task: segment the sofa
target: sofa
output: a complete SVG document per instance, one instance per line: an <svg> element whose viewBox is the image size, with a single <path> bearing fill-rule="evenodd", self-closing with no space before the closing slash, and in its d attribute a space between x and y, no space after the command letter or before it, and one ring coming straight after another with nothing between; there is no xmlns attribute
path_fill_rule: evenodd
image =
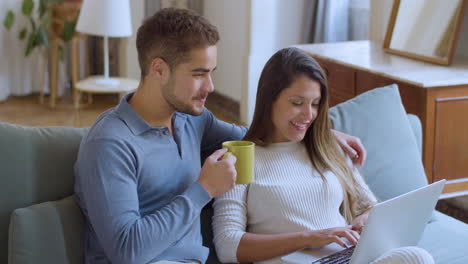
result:
<svg viewBox="0 0 468 264"><path fill-rule="evenodd" d="M28 127L0 122L0 164L1 168L0 217L0 263L20 264L25 263L49 263L83 263L83 217L73 198L73 167L81 138L87 132L87 128L57 127ZM368 150L368 158L361 170L369 185L379 199L384 200L427 184L421 160L421 124L416 116L405 113L396 84L369 91L330 109L330 115L335 129L359 136ZM468 225L446 215L435 211L418 245L433 253L436 263L464 264L468 263ZM212 243L211 216L213 212L209 203L201 213L204 242L211 250L207 263L219 263Z"/></svg>

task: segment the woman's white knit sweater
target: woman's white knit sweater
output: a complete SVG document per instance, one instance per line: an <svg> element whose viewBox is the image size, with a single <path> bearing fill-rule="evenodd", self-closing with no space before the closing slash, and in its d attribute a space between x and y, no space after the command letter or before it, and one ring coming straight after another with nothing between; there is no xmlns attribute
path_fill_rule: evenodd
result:
<svg viewBox="0 0 468 264"><path fill-rule="evenodd" d="M214 241L219 259L223 262L237 262L236 253L241 238L246 231L259 234L275 234L346 226L347 224L339 209L343 199L343 189L335 175L331 172L324 173L326 183L322 178L313 168L303 143L290 142L272 144L267 147L256 147L255 154L255 181L249 185L237 185L230 191L215 200L213 221ZM357 202L373 203L377 200L370 191L357 170L355 168L354 175L365 190L366 197L360 197ZM260 263L274 263L278 261L277 257Z"/></svg>

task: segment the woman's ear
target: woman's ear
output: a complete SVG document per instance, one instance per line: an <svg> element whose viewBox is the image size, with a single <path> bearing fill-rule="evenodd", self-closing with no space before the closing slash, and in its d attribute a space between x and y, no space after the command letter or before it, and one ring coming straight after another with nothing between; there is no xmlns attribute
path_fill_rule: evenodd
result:
<svg viewBox="0 0 468 264"><path fill-rule="evenodd" d="M170 69L169 66L163 59L159 58L154 58L151 62L149 72L150 75L157 80L158 80L164 84L166 83L169 78L170 73Z"/></svg>

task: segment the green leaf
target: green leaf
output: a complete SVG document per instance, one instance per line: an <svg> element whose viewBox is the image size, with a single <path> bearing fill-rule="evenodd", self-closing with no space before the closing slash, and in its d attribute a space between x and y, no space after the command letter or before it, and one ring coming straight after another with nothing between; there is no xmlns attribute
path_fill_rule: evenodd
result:
<svg viewBox="0 0 468 264"><path fill-rule="evenodd" d="M23 0L22 5L22 13L26 16L30 16L34 8L34 1L32 0Z"/></svg>
<svg viewBox="0 0 468 264"><path fill-rule="evenodd" d="M28 57L31 53L35 45L36 39L36 35L34 34L30 34L28 38L28 39L25 51L25 56Z"/></svg>
<svg viewBox="0 0 468 264"><path fill-rule="evenodd" d="M3 23L6 29L10 30L14 22L15 15L14 14L11 10L9 10L6 15Z"/></svg>
<svg viewBox="0 0 468 264"><path fill-rule="evenodd" d="M63 30L61 34L61 38L66 42L71 40L75 32L76 21L72 20L66 20L64 24Z"/></svg>
<svg viewBox="0 0 468 264"><path fill-rule="evenodd" d="M45 0L39 0L39 9L38 7L39 14L39 18L42 18L45 14L47 10L47 2L49 1Z"/></svg>
<svg viewBox="0 0 468 264"><path fill-rule="evenodd" d="M37 40L36 42L37 46L44 45L46 47L48 47L49 43L48 42L48 38L46 29L42 27L39 27L38 29L36 38Z"/></svg>
<svg viewBox="0 0 468 264"><path fill-rule="evenodd" d="M19 33L18 37L20 40L24 40L26 36L27 32L27 28L25 26Z"/></svg>

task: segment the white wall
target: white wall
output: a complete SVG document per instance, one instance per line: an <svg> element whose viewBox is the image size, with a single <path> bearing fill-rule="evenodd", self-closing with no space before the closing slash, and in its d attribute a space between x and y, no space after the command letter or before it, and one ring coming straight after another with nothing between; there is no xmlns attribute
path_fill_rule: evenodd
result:
<svg viewBox="0 0 468 264"><path fill-rule="evenodd" d="M123 48L121 51L120 57L122 61L121 65L124 66L120 69L122 77L124 76L140 80L140 68L138 62L138 57L136 47L136 36L137 30L142 23L144 18L145 11L145 7L144 0L131 0L132 31L132 36L126 39L123 43Z"/></svg>
<svg viewBox="0 0 468 264"><path fill-rule="evenodd" d="M248 124L251 122L255 106L255 102L258 82L262 69L269 58L278 50L285 47L303 42L303 32L305 12L306 0L291 0L287 1L275 0L252 0L250 13L250 53L248 59L248 66L247 81L243 90L240 107L241 121Z"/></svg>
<svg viewBox="0 0 468 264"><path fill-rule="evenodd" d="M276 39L276 46L277 50L283 48L293 45L304 43L303 35L305 26L311 23L306 23L306 14L309 10L305 9L310 5L307 4L308 0L294 0L282 1L277 1L276 19L276 26L277 30Z"/></svg>
<svg viewBox="0 0 468 264"><path fill-rule="evenodd" d="M393 1L383 0L372 0L370 8L370 16L369 35L369 39L377 43L383 43L385 36L388 22L393 4Z"/></svg>
<svg viewBox="0 0 468 264"><path fill-rule="evenodd" d="M242 87L242 97L240 101L240 113L241 121L245 123L250 124L254 111L257 87L259 78L264 65L269 58L275 51L277 49L276 44L277 40L276 35L277 30L276 25L276 18L277 2L275 1L263 0L252 0L250 6L249 44L249 50L247 64L247 78Z"/></svg>
<svg viewBox="0 0 468 264"><path fill-rule="evenodd" d="M245 86L247 59L249 40L248 30L249 22L249 0L239 0L235 1L227 0L205 0L203 13L213 25L217 26L220 36L220 41L218 45L218 58L217 69L213 74L215 89L218 93L225 95L237 101L241 100L242 87Z"/></svg>

